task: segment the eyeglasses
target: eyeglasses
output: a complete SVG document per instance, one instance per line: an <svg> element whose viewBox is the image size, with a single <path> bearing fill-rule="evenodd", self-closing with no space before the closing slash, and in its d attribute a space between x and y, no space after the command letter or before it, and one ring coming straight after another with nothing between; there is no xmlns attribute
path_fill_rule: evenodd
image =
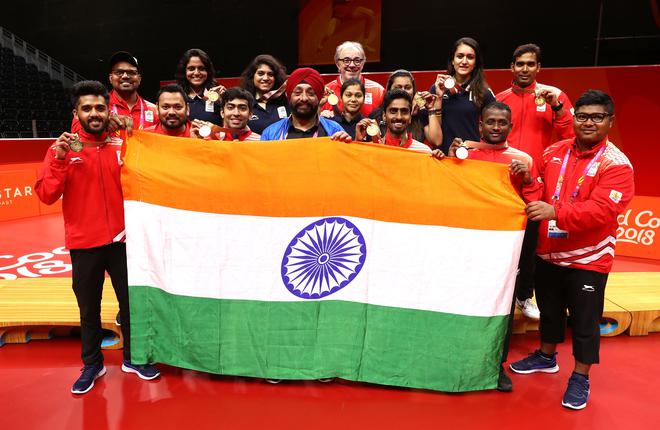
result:
<svg viewBox="0 0 660 430"><path fill-rule="evenodd" d="M340 61L346 66L349 66L352 61L356 66L360 66L363 63L364 59L364 58L357 57L355 58L350 58L346 57L339 60Z"/></svg>
<svg viewBox="0 0 660 430"><path fill-rule="evenodd" d="M590 119L594 124L598 124L602 123L605 119L611 115L607 113L595 113L591 114L581 113L575 113L574 117L576 121L582 123L587 121Z"/></svg>
<svg viewBox="0 0 660 430"><path fill-rule="evenodd" d="M120 78L125 74L129 77L135 77L140 73L136 70L114 70L113 69L112 74L117 77Z"/></svg>

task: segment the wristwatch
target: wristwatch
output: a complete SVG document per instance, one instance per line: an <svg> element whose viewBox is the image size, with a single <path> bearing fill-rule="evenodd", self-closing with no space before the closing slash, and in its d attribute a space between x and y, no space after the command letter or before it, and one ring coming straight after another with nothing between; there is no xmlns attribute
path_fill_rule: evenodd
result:
<svg viewBox="0 0 660 430"><path fill-rule="evenodd" d="M562 101L558 101L558 104L555 106L551 106L552 111L556 112L560 111L563 107L564 105Z"/></svg>

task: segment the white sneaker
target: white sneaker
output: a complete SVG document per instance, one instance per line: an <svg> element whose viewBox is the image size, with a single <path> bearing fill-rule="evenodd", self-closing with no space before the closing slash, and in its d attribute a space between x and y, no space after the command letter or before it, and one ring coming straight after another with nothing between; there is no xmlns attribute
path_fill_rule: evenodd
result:
<svg viewBox="0 0 660 430"><path fill-rule="evenodd" d="M536 304L532 301L531 297L522 301L516 299L516 306L521 309L524 316L531 319L538 320L540 319L540 312Z"/></svg>

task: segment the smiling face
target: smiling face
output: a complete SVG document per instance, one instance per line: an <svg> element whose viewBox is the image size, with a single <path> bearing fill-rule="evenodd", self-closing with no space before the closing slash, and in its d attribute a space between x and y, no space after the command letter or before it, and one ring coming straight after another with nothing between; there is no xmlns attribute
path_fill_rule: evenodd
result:
<svg viewBox="0 0 660 430"><path fill-rule="evenodd" d="M359 50L352 47L346 47L340 51L336 63L342 82L348 79L355 78L359 78L364 65L364 61L365 59L363 53Z"/></svg>
<svg viewBox="0 0 660 430"><path fill-rule="evenodd" d="M608 134L614 122L614 116L608 115L605 105L583 105L575 110L573 122L573 126L577 141L581 144L587 147L593 146L602 141ZM585 118L587 120L580 121Z"/></svg>
<svg viewBox="0 0 660 430"><path fill-rule="evenodd" d="M188 106L182 95L177 92L163 92L158 99L158 114L161 125L167 129L174 130L185 127L188 117Z"/></svg>
<svg viewBox="0 0 660 430"><path fill-rule="evenodd" d="M74 110L74 117L78 119L83 129L88 133L95 135L100 135L106 130L109 120L109 113L107 101L103 96L90 95L80 96L77 106Z"/></svg>
<svg viewBox="0 0 660 430"><path fill-rule="evenodd" d="M541 66L537 61L536 54L532 52L527 52L516 58L515 62L511 64L511 70L514 76L514 81L519 87L525 88L535 81L537 75L540 70Z"/></svg>
<svg viewBox="0 0 660 430"><path fill-rule="evenodd" d="M200 58L196 56L191 57L186 65L185 74L186 72L186 79L190 85L193 90L197 91L201 90L206 82L208 77L208 73L206 67Z"/></svg>
<svg viewBox="0 0 660 430"><path fill-rule="evenodd" d="M272 90L275 82L275 78L274 73L272 69L269 65L265 64L260 64L257 68L254 75L253 80L254 87L256 91L262 94Z"/></svg>
<svg viewBox="0 0 660 430"><path fill-rule="evenodd" d="M349 113L354 115L359 112L361 108L364 103L364 94L361 89L360 85L349 85L345 90L342 95L342 101L344 110Z"/></svg>
<svg viewBox="0 0 660 430"><path fill-rule="evenodd" d="M305 83L301 83L296 86L290 96L290 107L293 116L303 119L310 119L317 115L319 103L319 99L311 85Z"/></svg>
<svg viewBox="0 0 660 430"><path fill-rule="evenodd" d="M235 99L229 100L224 104L221 113L221 117L223 118L225 127L238 130L244 130L251 115L251 108L247 100L236 98Z"/></svg>
<svg viewBox="0 0 660 430"><path fill-rule="evenodd" d="M120 61L115 64L110 72L109 79L113 89L120 92L127 93L137 91L141 82L141 76L137 68L133 65L127 62Z"/></svg>
<svg viewBox="0 0 660 430"><path fill-rule="evenodd" d="M482 139L487 143L492 144L497 144L505 142L508 136L512 126L510 113L506 110L495 108L491 108L484 111L482 119L480 122L480 130Z"/></svg>
<svg viewBox="0 0 660 430"><path fill-rule="evenodd" d="M395 137L401 137L411 123L411 105L409 101L403 98L398 98L393 100L392 100L383 113L383 119L386 124L388 132Z"/></svg>
<svg viewBox="0 0 660 430"><path fill-rule="evenodd" d="M476 54L473 48L465 44L460 44L456 49L452 60L452 64L455 70L455 75L460 81L464 82L469 80L476 64Z"/></svg>

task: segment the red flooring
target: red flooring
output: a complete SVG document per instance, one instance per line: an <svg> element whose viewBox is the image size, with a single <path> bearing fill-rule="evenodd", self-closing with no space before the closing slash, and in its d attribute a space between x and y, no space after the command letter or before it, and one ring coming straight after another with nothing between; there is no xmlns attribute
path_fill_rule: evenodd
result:
<svg viewBox="0 0 660 430"><path fill-rule="evenodd" d="M149 383L120 371L121 351L105 351L108 372L87 395L75 396L69 393L70 386L79 373L79 342L70 338L0 346L0 429L68 429L123 429L258 429L266 427L273 429L427 429L434 428L481 429L651 429L658 428L660 421L660 373L657 359L660 355L660 332L644 337L621 336L602 339L601 364L591 371L592 394L588 407L581 411L568 411L559 404L571 368L570 343L559 346L560 373L553 375L513 375L514 393L482 392L450 394L385 387L340 381L324 384L316 382L283 383L275 386L258 379L223 377L163 366L161 379ZM537 333L513 337L510 359L518 359L536 346Z"/></svg>

